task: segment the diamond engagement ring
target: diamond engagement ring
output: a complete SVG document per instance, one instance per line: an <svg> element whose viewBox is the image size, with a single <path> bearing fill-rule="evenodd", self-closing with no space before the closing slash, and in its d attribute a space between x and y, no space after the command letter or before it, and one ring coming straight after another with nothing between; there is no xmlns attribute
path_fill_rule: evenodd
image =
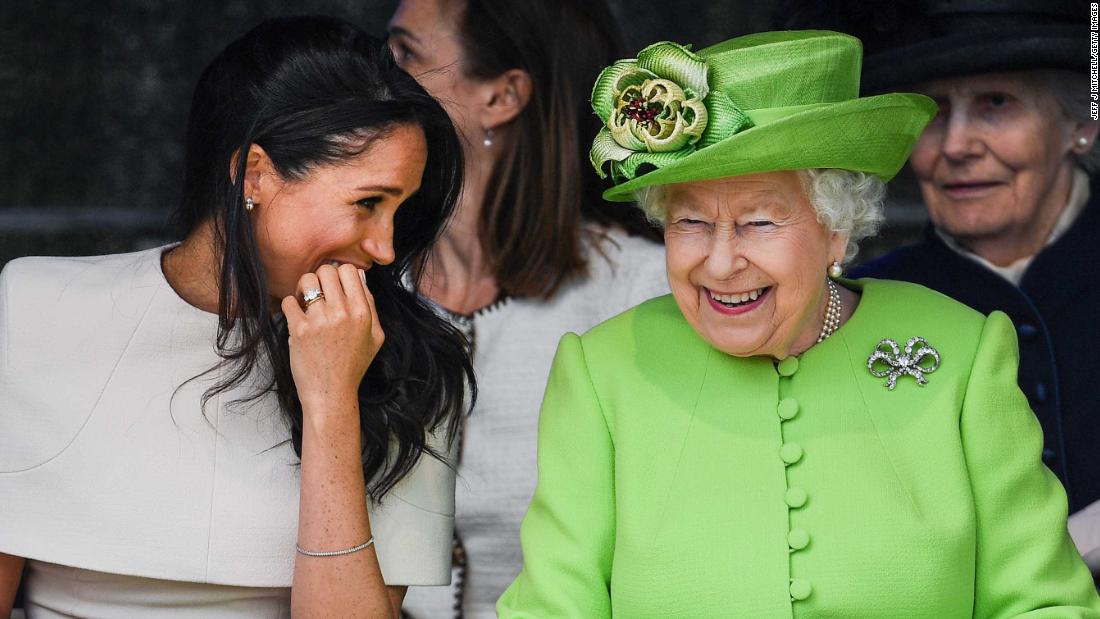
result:
<svg viewBox="0 0 1100 619"><path fill-rule="evenodd" d="M305 309L307 309L314 303L320 300L324 299L324 294L320 289L312 288L304 291L302 297Z"/></svg>

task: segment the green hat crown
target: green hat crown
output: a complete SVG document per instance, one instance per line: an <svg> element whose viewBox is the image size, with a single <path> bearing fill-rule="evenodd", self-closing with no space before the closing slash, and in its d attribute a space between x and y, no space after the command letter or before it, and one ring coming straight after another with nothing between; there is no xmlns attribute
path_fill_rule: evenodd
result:
<svg viewBox="0 0 1100 619"><path fill-rule="evenodd" d="M919 95L896 94L858 99L862 49L858 38L826 31L765 32L736 38L699 51L667 41L648 46L633 59L619 61L600 72L592 93L591 106L604 124L590 151L591 162L601 177L611 176L618 185L604 195L610 199L629 199L629 191L644 186L784 169L835 167L871 172L887 179L902 166L922 128L936 111L933 102ZM870 152L838 153L838 145L856 152L870 145Z"/></svg>

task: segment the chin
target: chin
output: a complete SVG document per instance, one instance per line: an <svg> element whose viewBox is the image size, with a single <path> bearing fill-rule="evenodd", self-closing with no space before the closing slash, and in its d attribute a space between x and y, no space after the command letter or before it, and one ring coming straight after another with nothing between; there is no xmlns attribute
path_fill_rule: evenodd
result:
<svg viewBox="0 0 1100 619"><path fill-rule="evenodd" d="M970 238L994 235L1002 228L1001 223L995 220L996 213L990 211L995 211L996 207L976 204L960 206L951 205L940 208L941 212L953 209L949 217L934 217L933 222L936 228L954 238Z"/></svg>
<svg viewBox="0 0 1100 619"><path fill-rule="evenodd" d="M740 339L735 339L727 337L719 338L713 338L709 332L700 333L704 340L714 348L726 354L737 357L747 357L754 356L759 354L759 345L755 342L750 342Z"/></svg>
<svg viewBox="0 0 1100 619"><path fill-rule="evenodd" d="M974 220L963 220L955 219L936 223L937 228L956 240L964 241L968 239L983 239L997 236L1003 227L994 222L990 222L978 219Z"/></svg>

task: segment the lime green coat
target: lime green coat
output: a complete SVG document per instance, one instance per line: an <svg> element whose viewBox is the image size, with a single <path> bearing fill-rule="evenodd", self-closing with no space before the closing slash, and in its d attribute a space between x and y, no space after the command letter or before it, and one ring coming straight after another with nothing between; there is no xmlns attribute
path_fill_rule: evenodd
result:
<svg viewBox="0 0 1100 619"><path fill-rule="evenodd" d="M671 296L651 300L579 336L568 334L561 340L541 411L538 487L521 529L524 569L498 602L499 617L751 617L930 617L1100 617L1100 599L1066 532L1066 499L1060 484L1040 461L1041 430L1016 384L1017 352L1013 326L1002 313L985 317L941 295L911 284L862 279L863 297L853 317L828 340L777 366L768 358L736 358L711 348L684 320ZM893 392L867 370L867 359L883 337L904 343L912 336L923 336L941 355L942 363L922 388L911 376L902 376Z"/></svg>

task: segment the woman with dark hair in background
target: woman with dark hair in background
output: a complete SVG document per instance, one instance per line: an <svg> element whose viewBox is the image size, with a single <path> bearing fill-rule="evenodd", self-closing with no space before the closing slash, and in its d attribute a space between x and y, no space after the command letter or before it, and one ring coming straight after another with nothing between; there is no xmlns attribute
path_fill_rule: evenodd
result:
<svg viewBox="0 0 1100 619"><path fill-rule="evenodd" d="M463 177L459 141L444 110L395 64L381 42L334 18L308 17L268 20L225 49L204 72L194 95L188 128L181 244L129 254L76 259L30 258L11 261L0 276L0 432L10 443L0 456L0 615L7 616L25 564L27 610L29 617L234 617L312 615L351 617L396 617L407 584L445 584L449 577L454 478L449 459L472 370L463 336L408 290L454 206Z"/></svg>
<svg viewBox="0 0 1100 619"><path fill-rule="evenodd" d="M583 331L645 299L667 292L663 254L644 218L627 207L602 201L600 180L586 171L589 138L600 126L589 105L590 86L601 67L623 56L618 28L604 1L566 0L403 0L390 22L390 42L398 62L444 105L464 140L466 181L455 216L428 263L419 290L444 309L471 335L479 394L477 406L464 425L456 491L456 576L451 588L413 589L404 608L419 619L461 614L470 617L493 617L496 600L520 570L519 523L534 490L538 408L557 341L567 331Z"/></svg>

